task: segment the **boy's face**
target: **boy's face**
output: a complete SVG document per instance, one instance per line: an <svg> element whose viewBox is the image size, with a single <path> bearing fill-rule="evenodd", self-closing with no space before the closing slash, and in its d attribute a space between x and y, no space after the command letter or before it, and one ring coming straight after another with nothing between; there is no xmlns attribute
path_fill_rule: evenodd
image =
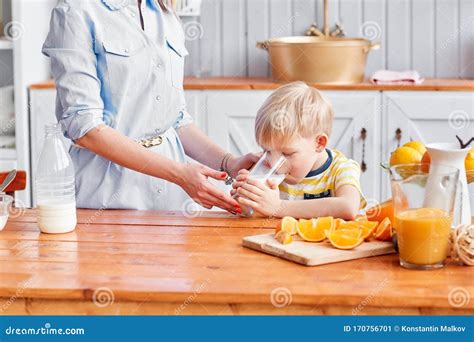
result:
<svg viewBox="0 0 474 342"><path fill-rule="evenodd" d="M271 149L267 149L272 155L282 155L287 159L291 166L291 170L289 174L285 179L285 182L292 184L297 184L312 170L314 165L320 163L322 158L327 158L326 154L324 153L327 142L327 137L324 133L316 137L296 137L292 139L287 143L281 146L275 146Z"/></svg>

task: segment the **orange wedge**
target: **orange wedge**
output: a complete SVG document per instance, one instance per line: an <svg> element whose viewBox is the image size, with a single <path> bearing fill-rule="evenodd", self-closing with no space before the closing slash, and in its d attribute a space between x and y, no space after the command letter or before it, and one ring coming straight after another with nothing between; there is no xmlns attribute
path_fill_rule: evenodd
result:
<svg viewBox="0 0 474 342"><path fill-rule="evenodd" d="M372 237L373 236L378 225L378 222L367 221L363 221L361 222L357 222L362 230L362 237L363 237L365 241L369 241Z"/></svg>
<svg viewBox="0 0 474 342"><path fill-rule="evenodd" d="M284 245L290 244L293 240L292 235L288 233L283 230L281 230L274 235L275 239Z"/></svg>
<svg viewBox="0 0 474 342"><path fill-rule="evenodd" d="M362 236L362 229L339 229L337 230L326 230L325 232L330 242L335 248L349 250L347 249L352 249L358 246L363 243L364 239Z"/></svg>
<svg viewBox="0 0 474 342"><path fill-rule="evenodd" d="M306 241L317 242L323 241L326 237L324 232L327 230L332 230L334 226L334 221L333 217L320 217L320 218L308 220L300 219L297 230L298 233L301 238Z"/></svg>
<svg viewBox="0 0 474 342"><path fill-rule="evenodd" d="M276 233L283 231L291 235L295 235L297 232L298 222L295 218L288 216L284 216L278 223L276 229Z"/></svg>
<svg viewBox="0 0 474 342"><path fill-rule="evenodd" d="M366 221L349 221L345 222L340 222L336 229L350 229L361 230L362 232L362 238L367 241L372 237L378 224L378 222Z"/></svg>
<svg viewBox="0 0 474 342"><path fill-rule="evenodd" d="M390 220L387 216L383 221L379 223L375 231L374 236L377 240L384 241L390 241L392 237L392 225Z"/></svg>
<svg viewBox="0 0 474 342"><path fill-rule="evenodd" d="M390 200L385 201L370 208L366 211L366 215L368 219L368 220L373 221L381 222L387 217L391 219L393 219L394 212L393 207L392 199L388 199Z"/></svg>
<svg viewBox="0 0 474 342"><path fill-rule="evenodd" d="M334 227L333 225L333 229L338 229L340 225L341 226L343 225L347 222L344 219L338 218L334 220L335 222Z"/></svg>

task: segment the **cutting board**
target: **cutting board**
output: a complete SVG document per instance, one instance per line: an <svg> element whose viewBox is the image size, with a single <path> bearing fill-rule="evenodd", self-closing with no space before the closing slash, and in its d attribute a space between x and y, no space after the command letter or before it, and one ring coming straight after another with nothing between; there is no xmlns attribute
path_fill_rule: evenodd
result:
<svg viewBox="0 0 474 342"><path fill-rule="evenodd" d="M365 242L351 250L342 250L334 248L328 241L317 243L306 242L297 236L294 236L294 241L287 245L283 245L274 238L274 234L263 234L261 235L250 236L242 238L243 246L248 248L275 256L307 266L314 266L368 257L390 254L395 253L392 242L376 241Z"/></svg>

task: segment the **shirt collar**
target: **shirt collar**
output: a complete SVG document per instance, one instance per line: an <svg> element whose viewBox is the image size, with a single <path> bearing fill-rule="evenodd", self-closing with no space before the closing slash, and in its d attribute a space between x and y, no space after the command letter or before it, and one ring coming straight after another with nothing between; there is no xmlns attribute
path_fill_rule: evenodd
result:
<svg viewBox="0 0 474 342"><path fill-rule="evenodd" d="M317 169L315 170L310 171L305 177L306 178L313 177L318 175L322 173L327 170L330 166L333 160L333 156L330 150L326 148L327 154L328 152L328 157L324 164Z"/></svg>
<svg viewBox="0 0 474 342"><path fill-rule="evenodd" d="M137 0L101 0L103 4L107 7L112 11L119 10L129 5L137 2ZM151 6L153 8L156 10L160 10L160 6L156 0L142 0L146 3L147 1Z"/></svg>

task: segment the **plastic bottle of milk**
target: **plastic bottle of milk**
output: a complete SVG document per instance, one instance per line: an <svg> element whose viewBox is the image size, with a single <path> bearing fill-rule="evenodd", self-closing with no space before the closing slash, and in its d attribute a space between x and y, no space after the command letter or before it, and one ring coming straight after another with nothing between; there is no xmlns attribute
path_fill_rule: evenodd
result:
<svg viewBox="0 0 474 342"><path fill-rule="evenodd" d="M45 126L45 143L39 158L36 176L35 186L38 212L37 219L40 230L44 233L66 233L74 230L77 223L75 196L75 175L72 161L63 142L61 129L59 124L51 124Z"/></svg>

